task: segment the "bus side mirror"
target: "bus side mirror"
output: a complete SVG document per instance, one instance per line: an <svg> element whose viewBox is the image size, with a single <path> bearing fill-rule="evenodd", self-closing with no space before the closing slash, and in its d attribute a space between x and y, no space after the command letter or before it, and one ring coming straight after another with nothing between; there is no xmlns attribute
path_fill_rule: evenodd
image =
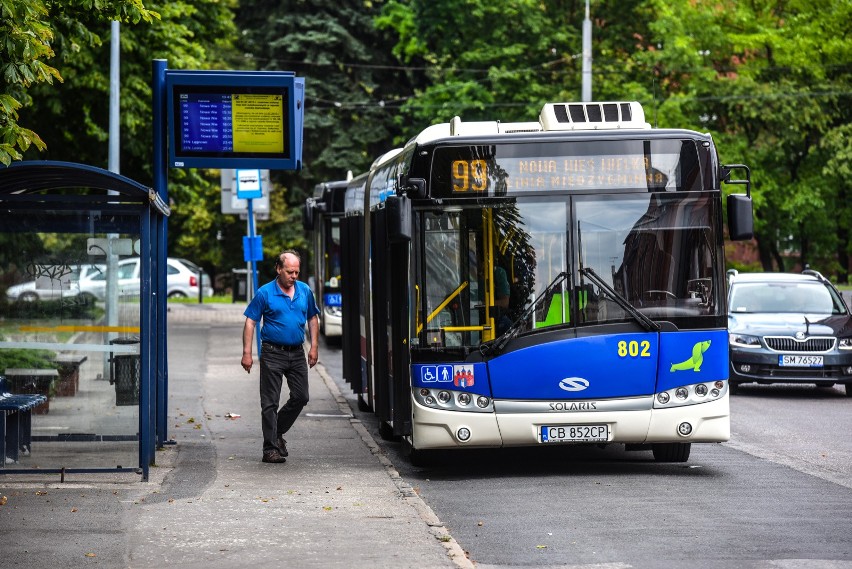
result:
<svg viewBox="0 0 852 569"><path fill-rule="evenodd" d="M314 228L314 207L315 205L312 199L308 199L302 209L302 218L303 226L306 231L312 231Z"/></svg>
<svg viewBox="0 0 852 569"><path fill-rule="evenodd" d="M411 200L405 196L392 195L386 198L385 203L387 217L388 237L392 243L406 242L411 240L412 234L412 219Z"/></svg>
<svg viewBox="0 0 852 569"><path fill-rule="evenodd" d="M734 240L745 240L753 238L753 206L750 194L751 187L750 170L747 165L739 164L721 165L721 181L726 184L739 185L745 185L746 194L732 194L727 197L727 204L729 239ZM746 179L732 179L731 175L734 170L744 170Z"/></svg>
<svg viewBox="0 0 852 569"><path fill-rule="evenodd" d="M753 238L753 206L750 196L739 194L732 194L727 197L727 207L729 238L732 240L746 240Z"/></svg>

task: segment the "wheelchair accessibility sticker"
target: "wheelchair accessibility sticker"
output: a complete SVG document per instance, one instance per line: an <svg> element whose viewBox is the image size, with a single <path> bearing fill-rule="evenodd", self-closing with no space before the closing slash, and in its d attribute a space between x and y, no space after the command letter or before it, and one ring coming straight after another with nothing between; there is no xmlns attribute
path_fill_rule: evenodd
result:
<svg viewBox="0 0 852 569"><path fill-rule="evenodd" d="M439 365L435 366L421 366L422 381L427 383L432 382L452 382L454 373L452 365Z"/></svg>
<svg viewBox="0 0 852 569"><path fill-rule="evenodd" d="M421 379L423 383L451 383L456 387L473 387L475 378L474 366L469 364L465 365L425 365L420 367Z"/></svg>

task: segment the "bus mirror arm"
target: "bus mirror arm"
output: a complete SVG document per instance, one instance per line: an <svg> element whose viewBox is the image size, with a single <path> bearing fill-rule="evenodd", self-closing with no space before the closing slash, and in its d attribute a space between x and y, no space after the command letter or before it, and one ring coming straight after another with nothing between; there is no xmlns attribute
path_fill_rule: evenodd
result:
<svg viewBox="0 0 852 569"><path fill-rule="evenodd" d="M422 199L427 197L426 190L426 180L422 178L408 178L403 185L404 192L409 196L416 199Z"/></svg>

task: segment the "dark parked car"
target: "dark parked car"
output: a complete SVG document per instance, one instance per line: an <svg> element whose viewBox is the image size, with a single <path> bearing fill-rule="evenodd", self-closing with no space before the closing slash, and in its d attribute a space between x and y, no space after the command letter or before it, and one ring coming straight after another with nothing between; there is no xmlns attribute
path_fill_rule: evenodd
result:
<svg viewBox="0 0 852 569"><path fill-rule="evenodd" d="M734 271L729 271L729 307L730 387L733 393L739 384L754 382L763 384L776 383L806 383L821 386L844 385L847 396L852 396L852 317L839 292L829 281L816 271L806 270L801 274L779 273L758 273L738 274Z"/></svg>

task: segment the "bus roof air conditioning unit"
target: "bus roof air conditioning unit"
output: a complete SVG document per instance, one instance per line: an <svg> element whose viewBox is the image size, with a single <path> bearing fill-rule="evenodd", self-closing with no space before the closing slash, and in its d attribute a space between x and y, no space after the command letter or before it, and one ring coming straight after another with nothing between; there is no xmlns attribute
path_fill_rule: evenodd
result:
<svg viewBox="0 0 852 569"><path fill-rule="evenodd" d="M546 104L543 108L539 118L544 131L575 130L632 129L651 129L650 123L645 122L644 108L637 102L591 102L587 103L558 103Z"/></svg>

